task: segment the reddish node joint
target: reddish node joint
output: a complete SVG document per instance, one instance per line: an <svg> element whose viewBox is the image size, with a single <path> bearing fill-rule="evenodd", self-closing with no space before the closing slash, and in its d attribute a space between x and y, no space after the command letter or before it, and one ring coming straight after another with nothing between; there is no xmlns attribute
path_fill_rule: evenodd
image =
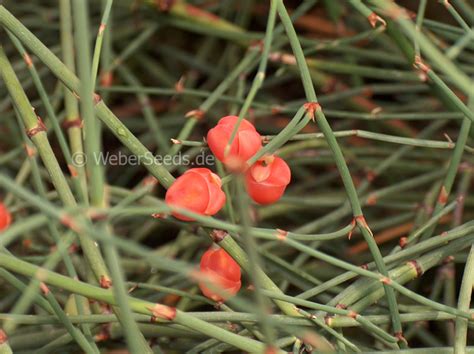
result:
<svg viewBox="0 0 474 354"><path fill-rule="evenodd" d="M361 269L368 270L369 269L368 264L364 264L360 266Z"/></svg>
<svg viewBox="0 0 474 354"><path fill-rule="evenodd" d="M156 303L153 308L148 308L148 309L152 314L152 318L154 322L157 319L162 319L172 321L176 316L177 311L176 308Z"/></svg>
<svg viewBox="0 0 474 354"><path fill-rule="evenodd" d="M330 328L332 324L332 316L328 315L327 314L324 318L324 320L325 324L329 326Z"/></svg>
<svg viewBox="0 0 474 354"><path fill-rule="evenodd" d="M168 12L174 4L175 2L175 0L155 0L155 5L160 11L164 12Z"/></svg>
<svg viewBox="0 0 474 354"><path fill-rule="evenodd" d="M264 41L262 40L254 40L253 42L252 40L248 48L249 49L258 49L259 52L263 52L264 45Z"/></svg>
<svg viewBox="0 0 474 354"><path fill-rule="evenodd" d="M271 345L270 345L266 347L264 353L267 354L276 354L278 351L279 350L275 347Z"/></svg>
<svg viewBox="0 0 474 354"><path fill-rule="evenodd" d="M27 249L31 248L32 244L32 243L31 239L24 239L22 243L23 247Z"/></svg>
<svg viewBox="0 0 474 354"><path fill-rule="evenodd" d="M169 215L165 213L154 213L150 215L152 216L151 217L155 218L156 219L164 219L168 218Z"/></svg>
<svg viewBox="0 0 474 354"><path fill-rule="evenodd" d="M422 268L419 263L415 260L412 260L407 263L407 264L413 267L416 272L416 277L420 277L424 272Z"/></svg>
<svg viewBox="0 0 474 354"><path fill-rule="evenodd" d="M454 256L451 255L447 257L443 260L443 262L441 263L446 264L450 263L454 260Z"/></svg>
<svg viewBox="0 0 474 354"><path fill-rule="evenodd" d="M68 164L67 166L70 173L71 177L75 178L78 177L78 173L76 168L72 165Z"/></svg>
<svg viewBox="0 0 474 354"><path fill-rule="evenodd" d="M7 342L8 341L8 337L6 333L2 330L0 328L0 344L3 344Z"/></svg>
<svg viewBox="0 0 474 354"><path fill-rule="evenodd" d="M448 9L452 6L448 0L442 0L441 2L446 8L447 9Z"/></svg>
<svg viewBox="0 0 474 354"><path fill-rule="evenodd" d="M386 277L381 277L380 279L380 283L381 281L384 284L389 285L393 282L392 281L390 278Z"/></svg>
<svg viewBox="0 0 474 354"><path fill-rule="evenodd" d="M99 302L101 314L112 314L112 310L110 305L105 303L101 303Z"/></svg>
<svg viewBox="0 0 474 354"><path fill-rule="evenodd" d="M141 182L143 186L154 186L158 184L158 179L157 181L156 177L150 175L150 176L145 177Z"/></svg>
<svg viewBox="0 0 474 354"><path fill-rule="evenodd" d="M219 311L222 310L223 301L216 301L213 306L214 306L215 309Z"/></svg>
<svg viewBox="0 0 474 354"><path fill-rule="evenodd" d="M296 65L297 63L296 57L294 55L278 52L274 52L269 54L269 60L273 62L279 62L286 65Z"/></svg>
<svg viewBox="0 0 474 354"><path fill-rule="evenodd" d="M94 105L98 105L97 104L102 101L102 99L100 95L96 93L94 93L93 96L93 101Z"/></svg>
<svg viewBox="0 0 474 354"><path fill-rule="evenodd" d="M445 187L446 186L442 186L442 187L439 194L438 199L438 203L442 205L445 205L447 203L448 199L448 193Z"/></svg>
<svg viewBox="0 0 474 354"><path fill-rule="evenodd" d="M67 214L63 214L60 219L60 223L66 227L74 231L79 232L79 229L73 218L69 215Z"/></svg>
<svg viewBox="0 0 474 354"><path fill-rule="evenodd" d="M401 237L399 240L399 245L402 249L405 248L408 243L408 238L406 237Z"/></svg>
<svg viewBox="0 0 474 354"><path fill-rule="evenodd" d="M184 91L185 87L184 85L185 81L185 76L181 76L179 80L175 83L174 87L176 92L178 93L182 93Z"/></svg>
<svg viewBox="0 0 474 354"><path fill-rule="evenodd" d="M349 310L348 314L346 315L349 317L353 319L356 319L359 315L358 313L352 310Z"/></svg>
<svg viewBox="0 0 474 354"><path fill-rule="evenodd" d="M192 110L186 113L185 116L187 118L193 118L199 121L203 119L204 118L205 112L199 109L194 109L196 110Z"/></svg>
<svg viewBox="0 0 474 354"><path fill-rule="evenodd" d="M27 145L29 144L24 144L25 150L27 154L28 157L30 157L34 156L36 152L35 148L32 148L34 147Z"/></svg>
<svg viewBox="0 0 474 354"><path fill-rule="evenodd" d="M97 210L91 209L87 211L87 214L91 221L97 221L106 220L107 218L107 214L104 213Z"/></svg>
<svg viewBox="0 0 474 354"><path fill-rule="evenodd" d="M94 336L94 340L97 342L100 342L108 340L110 337L110 333L107 327L103 326L105 327L101 329L101 331Z"/></svg>
<svg viewBox="0 0 474 354"><path fill-rule="evenodd" d="M198 7L187 4L186 6L185 4L185 10L188 15L193 18L199 18L206 21L207 22L215 22L220 20L220 18L212 13L201 9ZM174 0L173 3L175 2Z"/></svg>
<svg viewBox="0 0 474 354"><path fill-rule="evenodd" d="M109 87L112 85L113 81L113 73L110 71L106 71L100 75L100 84L105 87Z"/></svg>
<svg viewBox="0 0 474 354"><path fill-rule="evenodd" d="M45 296L49 294L50 292L49 287L48 289L47 285L43 282L40 283L40 288L42 292Z"/></svg>
<svg viewBox="0 0 474 354"><path fill-rule="evenodd" d="M368 21L373 28L376 28L377 24L378 23L379 23L384 27L386 27L386 21L379 16L374 12L373 12L367 17Z"/></svg>
<svg viewBox="0 0 474 354"><path fill-rule="evenodd" d="M285 241L288 235L288 231L287 231L280 229L276 229L277 233L276 238L277 236L277 239L281 241Z"/></svg>
<svg viewBox="0 0 474 354"><path fill-rule="evenodd" d="M33 65L32 59L31 58L29 54L27 53L25 53L24 56L24 60L27 66L27 67L31 68Z"/></svg>
<svg viewBox="0 0 474 354"><path fill-rule="evenodd" d="M425 64L421 57L418 55L416 55L414 59L414 67L420 70L425 74L426 74L432 69L426 64Z"/></svg>
<svg viewBox="0 0 474 354"><path fill-rule="evenodd" d="M182 141L177 139L172 138L170 139L173 144L177 145L182 144Z"/></svg>
<svg viewBox="0 0 474 354"><path fill-rule="evenodd" d="M101 23L98 30L98 34L102 34L105 30L106 29L106 25L105 23Z"/></svg>
<svg viewBox="0 0 474 354"><path fill-rule="evenodd" d="M228 236L228 233L223 230L219 230L215 229L210 234L211 237L214 243L218 244L219 243L226 237Z"/></svg>
<svg viewBox="0 0 474 354"><path fill-rule="evenodd" d="M394 335L398 340L400 343L400 341L405 343L408 344L407 340L406 339L403 335L403 332L399 331L400 332L395 332Z"/></svg>
<svg viewBox="0 0 474 354"><path fill-rule="evenodd" d="M368 204L366 205L372 206L376 204L377 203L377 199L376 195L372 194L370 194L367 198L366 203Z"/></svg>
<svg viewBox="0 0 474 354"><path fill-rule="evenodd" d="M67 130L74 127L81 128L83 127L83 122L81 118L79 117L76 118L71 120L65 120L62 125L63 127L63 129Z"/></svg>
<svg viewBox="0 0 474 354"><path fill-rule="evenodd" d="M34 127L26 131L27 136L31 139L33 136L40 132L44 132L46 131L46 127L40 117L38 117L38 124Z"/></svg>
<svg viewBox="0 0 474 354"><path fill-rule="evenodd" d="M347 305L342 303L338 303L335 307L338 309L345 309L343 310L347 309Z"/></svg>
<svg viewBox="0 0 474 354"><path fill-rule="evenodd" d="M321 110L321 105L317 102L309 102L304 104L304 107L310 116L311 119L314 123L315 119L315 112L316 114L317 110Z"/></svg>
<svg viewBox="0 0 474 354"><path fill-rule="evenodd" d="M357 224L368 231L372 237L373 235L373 234L366 221L365 217L363 215L359 215L354 218L356 219L354 219Z"/></svg>
<svg viewBox="0 0 474 354"><path fill-rule="evenodd" d="M112 282L110 278L108 276L102 275L100 277L100 282L99 280L100 286L101 288L108 289L112 286Z"/></svg>
<svg viewBox="0 0 474 354"><path fill-rule="evenodd" d="M357 220L353 219L350 224L351 225L351 229L348 234L348 239L351 240L352 235L356 226L356 221Z"/></svg>
<svg viewBox="0 0 474 354"><path fill-rule="evenodd" d="M365 229L369 232L372 237L373 235L373 234L368 225L363 215L359 215L355 217L354 217L352 221L351 222L351 230L349 231L348 238L350 240L352 236L354 230L356 226L357 225L358 225Z"/></svg>
<svg viewBox="0 0 474 354"><path fill-rule="evenodd" d="M372 182L377 176L376 172L372 170L370 170L366 172L366 177L369 182Z"/></svg>
<svg viewBox="0 0 474 354"><path fill-rule="evenodd" d="M73 254L77 252L79 249L78 245L76 244L72 244L69 248L68 250L69 254Z"/></svg>
<svg viewBox="0 0 474 354"><path fill-rule="evenodd" d="M226 325L227 329L232 332L236 333L238 331L239 327L238 325L230 322L227 322Z"/></svg>

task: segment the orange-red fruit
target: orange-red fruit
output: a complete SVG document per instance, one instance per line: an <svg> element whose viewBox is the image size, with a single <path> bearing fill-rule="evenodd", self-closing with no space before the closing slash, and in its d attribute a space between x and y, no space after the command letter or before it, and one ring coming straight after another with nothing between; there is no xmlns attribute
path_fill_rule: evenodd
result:
<svg viewBox="0 0 474 354"><path fill-rule="evenodd" d="M226 197L221 188L221 178L206 168L192 168L187 171L175 181L167 191L165 198L166 203L171 206L183 208L196 213L209 216L217 213L222 208L225 203ZM177 218L184 221L191 221L195 219L180 214L173 211L173 215Z"/></svg>
<svg viewBox="0 0 474 354"><path fill-rule="evenodd" d="M212 285L212 287L208 287L205 281L200 281L199 286L203 294L207 297L217 302L221 302L236 294L239 290L241 286L241 272L240 267L228 253L223 248L209 248L203 255L200 262L200 270L202 275L206 277L206 281ZM221 291L216 291L217 289Z"/></svg>
<svg viewBox="0 0 474 354"><path fill-rule="evenodd" d="M12 218L10 213L4 204L0 202L0 231L2 231L6 230L9 226L11 222Z"/></svg>
<svg viewBox="0 0 474 354"><path fill-rule="evenodd" d="M207 142L209 147L212 152L221 162L246 161L250 158L262 147L261 136L256 130L252 123L244 119L241 121L236 134L233 140L227 155L225 155L225 149L232 135L233 130L238 120L238 116L227 116L220 119L218 123L214 128L210 129L207 135Z"/></svg>
<svg viewBox="0 0 474 354"><path fill-rule="evenodd" d="M269 156L258 161L246 172L246 182L247 192L254 201L260 204L270 204L275 202L280 199L284 192L286 187L291 182L291 173L290 169L284 160L276 156Z"/></svg>

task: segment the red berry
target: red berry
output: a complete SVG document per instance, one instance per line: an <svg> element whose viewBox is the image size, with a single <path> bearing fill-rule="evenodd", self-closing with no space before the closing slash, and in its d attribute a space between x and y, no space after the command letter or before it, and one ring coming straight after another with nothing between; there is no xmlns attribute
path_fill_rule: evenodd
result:
<svg viewBox="0 0 474 354"><path fill-rule="evenodd" d="M284 192L286 187L290 182L291 178L291 173L290 169L284 160L276 156L269 156L258 161L246 172L246 180L247 192L254 201L260 204L270 204L275 202L280 199Z"/></svg>
<svg viewBox="0 0 474 354"><path fill-rule="evenodd" d="M208 288L205 281L199 282L199 286L203 294L207 297L217 302L223 301L236 294L239 290L241 286L241 272L240 267L230 255L223 248L209 248L202 256L200 263L200 270L203 276L205 276L208 283L210 282L213 286L213 287L223 291L218 293L213 289Z"/></svg>
<svg viewBox="0 0 474 354"><path fill-rule="evenodd" d="M220 161L225 163L234 160L246 161L250 158L262 147L261 136L256 130L252 123L244 119L241 122L238 128L237 132L231 145L228 153L225 157L225 149L232 135L233 130L238 120L238 116L227 116L220 119L218 123L214 128L210 129L207 135L207 142L209 147L213 153Z"/></svg>
<svg viewBox="0 0 474 354"><path fill-rule="evenodd" d="M199 214L206 215L215 215L223 206L226 199L225 193L221 190L221 178L206 168L192 168L185 172L182 176L178 177L167 191L165 198L166 203L171 206L180 207ZM176 213L172 214L177 218L184 221L192 221L192 218Z"/></svg>
<svg viewBox="0 0 474 354"><path fill-rule="evenodd" d="M0 202L0 231L6 230L9 226L11 222L12 218L10 213L4 204Z"/></svg>

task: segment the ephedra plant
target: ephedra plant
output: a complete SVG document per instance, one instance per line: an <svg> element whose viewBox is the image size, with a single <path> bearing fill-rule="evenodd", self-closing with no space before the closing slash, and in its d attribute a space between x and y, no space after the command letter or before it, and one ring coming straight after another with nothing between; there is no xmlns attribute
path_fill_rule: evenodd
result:
<svg viewBox="0 0 474 354"><path fill-rule="evenodd" d="M0 6L0 315L0 353L196 353L239 352L264 353L347 352L466 353L474 350L472 291L474 283L474 200L469 193L473 177L474 63L474 6L466 0L438 1L347 0L306 1L63 0L5 1Z"/></svg>

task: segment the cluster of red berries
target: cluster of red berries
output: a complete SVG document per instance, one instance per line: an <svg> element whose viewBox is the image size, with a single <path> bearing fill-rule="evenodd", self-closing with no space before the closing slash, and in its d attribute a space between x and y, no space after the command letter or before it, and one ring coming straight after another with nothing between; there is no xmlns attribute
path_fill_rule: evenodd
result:
<svg viewBox="0 0 474 354"><path fill-rule="evenodd" d="M178 178L168 190L165 198L168 205L188 210L203 215L214 215L224 206L226 198L221 188L221 179L207 168L192 168ZM207 135L208 146L216 157L227 166L243 165L262 148L262 140L252 123L244 119L240 123L236 134L227 152L226 149L235 126L238 120L238 116L227 116L222 118L214 128L210 129ZM252 199L259 204L271 204L280 199L291 179L291 172L285 161L277 156L273 155L264 157L245 170L245 178L247 191ZM194 220L174 211L173 215L180 220L189 221Z"/></svg>
<svg viewBox="0 0 474 354"><path fill-rule="evenodd" d="M262 139L252 123L244 119L240 123L230 146L228 147L233 132L238 120L238 116L226 116L219 120L218 124L208 132L207 137L208 146L217 159L224 163L227 167L244 166L246 188L249 195L254 201L260 204L271 204L280 199L291 179L291 173L290 169L284 160L275 155L265 156L249 167L245 163L262 148ZM203 215L214 215L225 205L226 197L221 187L221 178L206 168L192 168L176 179L167 192L165 199L168 205L188 210ZM238 292L241 286L241 274L239 265L221 248L216 249L212 248L204 253L201 259L200 266L201 273L220 291L215 291L206 286L205 280L199 283L200 288L204 295L215 301L222 301ZM175 217L184 221L192 221L193 219L177 212L172 212Z"/></svg>

